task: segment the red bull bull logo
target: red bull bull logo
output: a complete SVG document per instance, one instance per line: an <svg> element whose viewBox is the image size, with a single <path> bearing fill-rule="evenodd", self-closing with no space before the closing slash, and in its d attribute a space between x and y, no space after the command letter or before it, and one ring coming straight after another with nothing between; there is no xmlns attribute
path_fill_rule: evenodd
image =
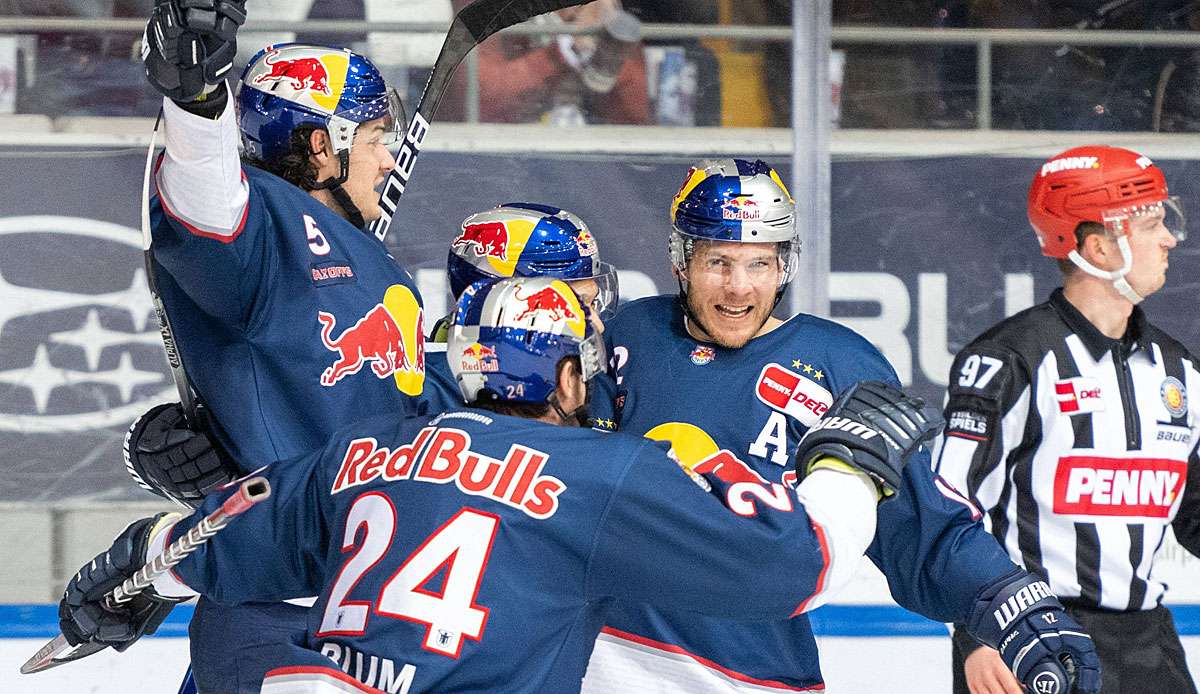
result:
<svg viewBox="0 0 1200 694"><path fill-rule="evenodd" d="M514 320L522 320L528 317L535 316L540 312L548 312L554 321L571 320L581 320L580 316L572 309L566 298L553 287L549 286L526 297L521 296L519 290L513 294L516 299L525 303L525 308Z"/></svg>
<svg viewBox="0 0 1200 694"><path fill-rule="evenodd" d="M321 325L321 340L326 348L338 354L334 363L323 371L320 377L320 384L328 387L334 385L342 379L359 372L368 363L378 378L383 379L399 371L424 373L424 344L419 334L411 352L400 327L383 303L375 305L366 315L336 337L331 336L337 321L332 314L322 311L318 311L318 320Z"/></svg>
<svg viewBox="0 0 1200 694"><path fill-rule="evenodd" d="M722 216L724 220L739 221L751 221L758 220L762 217L759 209L759 205L755 200L745 197L733 197L726 200L722 208Z"/></svg>
<svg viewBox="0 0 1200 694"><path fill-rule="evenodd" d="M268 55L263 61L272 69L269 73L265 73L254 78L253 83L257 85L286 81L291 88L297 91L316 91L327 96L331 95L328 72L324 64L318 58L300 58L289 60L285 59L273 62Z"/></svg>
<svg viewBox="0 0 1200 694"><path fill-rule="evenodd" d="M451 243L453 248L471 247L476 257L482 257L486 256L504 260L506 257L509 240L509 233L504 223L500 222L486 222L468 225L463 230L462 234Z"/></svg>
<svg viewBox="0 0 1200 694"><path fill-rule="evenodd" d="M499 371L499 367L496 352L494 348L476 342L467 346L463 351L461 361L461 372L467 372L486 373Z"/></svg>
<svg viewBox="0 0 1200 694"><path fill-rule="evenodd" d="M581 256L589 256L594 255L597 251L597 246L594 237L585 229L581 229L576 237L576 241Z"/></svg>

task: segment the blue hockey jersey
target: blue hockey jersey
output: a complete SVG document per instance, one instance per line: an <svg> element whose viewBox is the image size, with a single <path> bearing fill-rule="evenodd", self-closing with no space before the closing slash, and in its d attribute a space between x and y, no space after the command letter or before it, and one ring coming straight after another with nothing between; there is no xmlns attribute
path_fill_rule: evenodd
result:
<svg viewBox="0 0 1200 694"><path fill-rule="evenodd" d="M299 188L251 166L240 169L249 196L233 228L211 228L187 212L216 204L183 186L165 187L151 200L154 270L189 380L216 420L215 434L228 451L248 469L310 451L324 443L333 432L350 422L375 413L404 411L414 406L410 397L422 394L425 365L420 297L410 276L389 254L381 240L359 230ZM183 127L199 117L173 110L167 127Z"/></svg>
<svg viewBox="0 0 1200 694"><path fill-rule="evenodd" d="M714 449L728 449L768 480L794 482L790 461L802 434L820 418L843 390L864 379L899 383L884 357L864 339L843 326L802 313L736 351L697 341L687 334L676 297L662 296L631 302L608 325L606 334L617 381L614 413L607 420L622 431L671 442L682 460L704 456ZM657 677L666 686L687 692L821 689L822 684L815 641L806 617L757 623L659 611L647 606L622 604L611 613L589 669L585 691L627 691L648 686ZM880 505L877 534L867 554L887 577L894 598L903 606L938 621L964 620L974 597L985 585L1015 568L950 487L932 475L928 453L921 450L906 467L901 495Z"/></svg>
<svg viewBox="0 0 1200 694"><path fill-rule="evenodd" d="M187 595L189 588L220 602L267 601L320 593L309 617L309 648L330 657L283 664L271 677L306 691L331 677L351 692L351 679L390 692L578 692L592 644L614 599L621 599L733 618L783 618L810 607L842 564L854 568L872 535L869 529L850 547L836 539L841 527L827 527L818 519L833 506L857 516L874 517L875 493L858 477L828 470L817 471L795 490L760 479L730 455L698 468L699 484L672 462L661 444L637 437L558 426L476 410L456 410L431 418L377 417L355 424L309 456L266 469L273 496L251 509L155 583L161 595ZM226 494L213 493L203 509L154 539L151 554L217 507Z"/></svg>

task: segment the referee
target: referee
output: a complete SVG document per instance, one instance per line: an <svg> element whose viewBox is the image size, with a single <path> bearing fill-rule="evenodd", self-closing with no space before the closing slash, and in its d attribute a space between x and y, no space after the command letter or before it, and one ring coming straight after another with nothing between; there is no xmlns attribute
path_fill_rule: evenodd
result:
<svg viewBox="0 0 1200 694"><path fill-rule="evenodd" d="M1179 542L1193 554L1200 554L1200 465L1195 451L1200 430L1200 373L1195 357L1181 344L1150 323L1137 303L1164 286L1169 252L1183 235L1182 215L1160 169L1147 158L1129 150L1104 146L1075 147L1047 161L1033 177L1027 211L1044 255L1058 259L1064 283L1044 302L992 326L957 355L950 373L945 435L935 458L939 473L978 504L987 526L1016 563L1046 578L1071 615L1092 634L1101 660L1103 694L1187 694L1196 692L1170 612L1160 605L1166 588L1155 572L1155 558L1170 524ZM954 692L977 694L1020 694L1022 689L996 653L956 628L954 640Z"/></svg>

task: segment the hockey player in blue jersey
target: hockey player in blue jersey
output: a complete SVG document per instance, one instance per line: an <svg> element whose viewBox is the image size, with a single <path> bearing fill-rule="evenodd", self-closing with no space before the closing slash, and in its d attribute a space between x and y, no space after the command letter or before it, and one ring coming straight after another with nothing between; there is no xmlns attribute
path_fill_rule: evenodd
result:
<svg viewBox="0 0 1200 694"><path fill-rule="evenodd" d="M864 384L832 405L825 420L798 445L795 489L761 478L729 451L717 451L686 474L659 444L640 437L598 432L575 426L592 377L604 368L604 345L578 298L561 279L517 278L473 285L460 299L449 337L452 370L470 407L428 417L379 416L350 426L314 454L265 469L273 497L247 512L122 609L105 609L102 595L221 503L226 493L214 492L200 511L185 519L163 514L131 523L109 550L84 566L67 587L60 608L62 631L73 644L95 641L123 650L165 616L173 601L202 593L220 601L271 600L320 593L310 616L307 649L275 664L263 683L263 692L578 692L590 650L609 607L617 598L728 617L781 619L816 607L849 578L873 534L880 495L896 493L905 460L941 427L936 411L884 384Z"/></svg>
<svg viewBox="0 0 1200 694"><path fill-rule="evenodd" d="M367 58L345 49L289 44L267 47L250 60L233 95L224 80L236 52L236 31L245 18L244 0L157 0L146 30L143 55L147 78L164 95L165 153L156 167L151 212L153 273L168 314L187 376L203 409L201 433L185 428L180 405L164 405L150 411L133 426L127 463L139 481L168 497L195 504L211 489L239 473L237 460L256 468L263 461L288 459L319 447L339 427L373 413L403 411L423 390L424 364L421 301L410 275L393 260L382 240L362 230L363 224L380 214L376 189L393 165L387 146L404 126L399 100ZM253 653L270 647L287 624L302 635L304 608L285 604L227 608L202 599L191 624L192 656L197 680L203 690L233 692L245 681L261 682ZM215 439L228 456L211 451L205 438Z"/></svg>
<svg viewBox="0 0 1200 694"><path fill-rule="evenodd" d="M777 174L762 161L720 160L699 163L689 171L671 206L670 256L680 287L679 295L652 297L627 304L608 325L606 333L617 383L612 416L621 431L671 441L681 460L701 458L718 449L730 450L768 480L793 482L789 461L804 433L818 423L838 396L865 379L898 384L894 371L877 350L859 335L832 322L801 314L782 322L771 314L795 269L799 243L793 217L793 202ZM887 578L893 596L902 606L938 621L965 623L981 642L1001 645L1006 662L1026 685L1056 677L1064 694L1071 675L1079 692L1096 692L1099 668L1092 644L1040 581L1016 567L973 517L973 509L950 487L932 475L926 453L905 470L904 495L881 506L877 534L867 554ZM658 688L690 692L801 691L824 688L815 643L807 618L758 623L717 619L625 603L612 613L589 666L585 691L598 693ZM1000 619L992 614L1015 596L1043 596Z"/></svg>

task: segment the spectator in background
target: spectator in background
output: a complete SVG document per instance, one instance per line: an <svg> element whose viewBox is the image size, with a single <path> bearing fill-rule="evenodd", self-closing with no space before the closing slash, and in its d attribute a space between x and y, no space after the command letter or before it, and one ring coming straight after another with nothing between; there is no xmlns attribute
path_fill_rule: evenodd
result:
<svg viewBox="0 0 1200 694"><path fill-rule="evenodd" d="M38 33L33 69L24 73L18 85L17 111L57 116L150 116L157 112L160 98L146 83L141 63L134 50L140 33ZM149 15L154 0L0 0L0 15L95 18L142 17Z"/></svg>
<svg viewBox="0 0 1200 694"><path fill-rule="evenodd" d="M654 105L654 120L657 125L678 126L722 126L722 103L723 93L720 67L709 42L695 39L671 38L644 41L650 95ZM644 23L682 23L706 25L719 23L718 0L624 0L624 8Z"/></svg>
<svg viewBox="0 0 1200 694"><path fill-rule="evenodd" d="M480 120L486 122L524 123L542 121L566 125L589 123L604 124L649 124L651 120L644 58L640 43L640 24L635 17L623 10L619 0L596 0L588 5L563 10L541 21L588 27L604 26L599 35L532 37L499 35L479 45ZM452 94L465 94L465 76L460 73ZM468 4L467 0L454 0L455 11Z"/></svg>
<svg viewBox="0 0 1200 694"><path fill-rule="evenodd" d="M1064 46L996 47L994 62L994 124L996 128L1021 129L1118 131L1195 131L1200 113L1200 60L1195 51L1174 48ZM1188 0L1125 0L1080 2L1069 0L974 0L971 9L971 25L987 28L1064 28L1092 30L1194 30L1200 27L1197 4Z"/></svg>

